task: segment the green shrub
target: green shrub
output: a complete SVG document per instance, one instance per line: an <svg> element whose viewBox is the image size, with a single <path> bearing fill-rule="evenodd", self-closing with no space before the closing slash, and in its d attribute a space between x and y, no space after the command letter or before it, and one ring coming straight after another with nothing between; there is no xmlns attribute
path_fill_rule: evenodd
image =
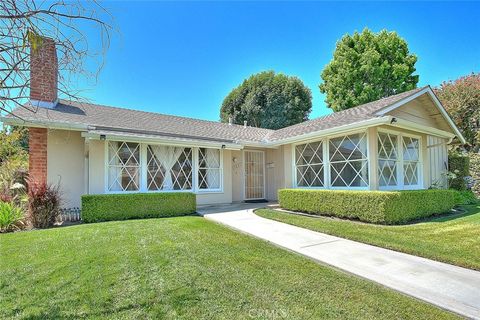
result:
<svg viewBox="0 0 480 320"><path fill-rule="evenodd" d="M458 204L465 205L469 205L478 203L478 200L475 194L471 190L467 190L465 191L457 191L456 196L456 201Z"/></svg>
<svg viewBox="0 0 480 320"><path fill-rule="evenodd" d="M449 154L448 164L449 162L449 171L455 174L456 178L450 179L449 184L450 188L462 191L467 189L465 181L465 177L469 176L469 172L470 160L468 156L453 152Z"/></svg>
<svg viewBox="0 0 480 320"><path fill-rule="evenodd" d="M294 189L279 190L279 202L281 207L289 210L306 212L312 214L328 215L343 218L356 219L367 222L385 224L391 224L404 223L408 221L433 215L447 212L457 204L458 199L456 190L423 190L401 191L361 191L339 190L316 190Z"/></svg>
<svg viewBox="0 0 480 320"><path fill-rule="evenodd" d="M12 231L23 228L24 224L23 222L24 214L22 208L17 207L14 203L11 203L0 201L0 232L5 232Z"/></svg>
<svg viewBox="0 0 480 320"><path fill-rule="evenodd" d="M172 193L164 192L162 193L149 193L117 194L87 195L82 196L82 220L87 223L94 222L114 220L121 220L139 218L152 218L178 216L190 214L196 212L196 194L184 192L178 192Z"/></svg>

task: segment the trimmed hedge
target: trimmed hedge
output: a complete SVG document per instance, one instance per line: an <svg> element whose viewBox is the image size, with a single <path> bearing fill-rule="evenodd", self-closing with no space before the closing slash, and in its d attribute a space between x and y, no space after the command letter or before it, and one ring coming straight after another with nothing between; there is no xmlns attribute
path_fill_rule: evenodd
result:
<svg viewBox="0 0 480 320"><path fill-rule="evenodd" d="M357 219L366 222L384 224L398 224L433 215L447 212L455 206L458 200L457 191L453 190L423 190L401 191L360 191L338 190L316 190L294 189L281 189L279 193L279 203L281 207L288 210L305 212L312 214L335 216L342 218Z"/></svg>
<svg viewBox="0 0 480 320"><path fill-rule="evenodd" d="M466 155L455 153L450 153L448 159L449 171L454 173L456 176L456 178L450 180L449 184L451 188L462 191L467 189L466 183L465 181L465 177L469 176L470 158Z"/></svg>
<svg viewBox="0 0 480 320"><path fill-rule="evenodd" d="M121 220L139 218L152 218L178 216L191 214L196 211L196 196L192 193L183 192L165 193L147 193L115 194L87 195L82 195L82 220L87 223L94 222L114 220Z"/></svg>

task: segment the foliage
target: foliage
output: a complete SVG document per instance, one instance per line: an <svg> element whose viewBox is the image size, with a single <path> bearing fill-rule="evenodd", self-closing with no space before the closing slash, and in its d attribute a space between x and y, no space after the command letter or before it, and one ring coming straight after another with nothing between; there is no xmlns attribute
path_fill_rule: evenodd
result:
<svg viewBox="0 0 480 320"><path fill-rule="evenodd" d="M478 151L480 147L480 73L473 73L470 75L461 77L453 81L448 81L444 82L437 88L435 88L435 92L442 104L448 112L457 126L459 127L468 143L473 150Z"/></svg>
<svg viewBox="0 0 480 320"><path fill-rule="evenodd" d="M476 195L476 196L480 198L480 154L478 153L471 153L469 154L470 160L470 174L474 182L473 183L472 190Z"/></svg>
<svg viewBox="0 0 480 320"><path fill-rule="evenodd" d="M196 209L196 194L184 192L167 193L143 193L87 195L82 196L82 220L87 223L94 222L114 220L121 220L139 218L154 218L186 215L194 213Z"/></svg>
<svg viewBox="0 0 480 320"><path fill-rule="evenodd" d="M12 127L8 128L4 127L0 132L0 165L8 161L16 160L25 162L25 166L28 158L28 129L21 127Z"/></svg>
<svg viewBox="0 0 480 320"><path fill-rule="evenodd" d="M319 87L321 92L326 94L326 104L336 112L396 94L410 90L415 88L419 79L418 75L413 75L417 59L416 55L410 53L406 41L395 32L389 32L385 30L375 33L366 28L360 33L356 32L352 35L346 34L337 43L333 58L325 67L321 75L323 82Z"/></svg>
<svg viewBox="0 0 480 320"><path fill-rule="evenodd" d="M458 191L456 194L456 203L463 205L472 205L478 203L478 200L475 194L470 190L466 190L462 191Z"/></svg>
<svg viewBox="0 0 480 320"><path fill-rule="evenodd" d="M402 252L473 269L480 270L480 239L479 235L480 215L480 205L471 206L464 206L466 213L460 213L433 217L414 223L402 225L378 225L349 220L319 216L313 217L305 216L272 210L256 210L255 213L260 216L311 230Z"/></svg>
<svg viewBox="0 0 480 320"><path fill-rule="evenodd" d="M0 132L0 201L4 201L9 202L14 201L16 205L20 205L20 201L25 191L25 180L28 168L28 155L26 147L28 144L28 130L20 127L12 127L8 128L4 127Z"/></svg>
<svg viewBox="0 0 480 320"><path fill-rule="evenodd" d="M28 155L26 146L28 146L28 129L17 127L4 128L0 132L0 200L6 201L10 201L18 195L19 188L13 187L19 184L25 187L25 179L28 168Z"/></svg>
<svg viewBox="0 0 480 320"><path fill-rule="evenodd" d="M29 220L34 228L47 228L53 226L60 214L60 206L61 198L60 189L58 185L57 186L49 185L45 183L40 183L33 180L28 180L28 200Z"/></svg>
<svg viewBox="0 0 480 320"><path fill-rule="evenodd" d="M402 223L421 218L450 211L457 203L456 190L432 190L392 191L393 192L375 191L326 190L282 189L279 193L279 203L281 207L289 210L306 212L312 214L329 215L342 218L355 219L366 222L385 224L393 224Z"/></svg>
<svg viewBox="0 0 480 320"><path fill-rule="evenodd" d="M449 171L453 173L454 177L449 181L449 187L458 190L462 191L467 189L466 183L465 181L465 177L469 176L469 156L465 155L455 152L450 152L449 154L448 161Z"/></svg>
<svg viewBox="0 0 480 320"><path fill-rule="evenodd" d="M248 125L258 127L272 129L278 129L308 120L308 116L311 112L312 104L311 90L305 86L299 78L282 74L277 74L273 71L268 71L255 74L243 81L243 83L228 94L223 101L220 112L220 117L222 122L228 122L231 116L234 124L243 124L246 120Z"/></svg>
<svg viewBox="0 0 480 320"><path fill-rule="evenodd" d="M14 231L23 228L24 226L23 220L24 216L23 209L19 207L17 207L14 203L10 202L6 202L0 201L0 232L5 232Z"/></svg>
<svg viewBox="0 0 480 320"><path fill-rule="evenodd" d="M456 319L456 315L372 282L315 262L309 259L197 216L135 220L93 224L85 224L69 227L1 235L0 270L1 319L246 319L408 319L429 320ZM478 255L479 251L473 249L464 256L470 257ZM438 246L449 242L439 241Z"/></svg>
<svg viewBox="0 0 480 320"><path fill-rule="evenodd" d="M24 0L1 0L0 5L0 57L0 78L2 82L0 90L0 114L10 113L14 107L24 108L29 96L30 78L30 52L37 50L45 37L52 39L57 47L59 68L60 72L58 76L59 83L58 90L62 95L71 99L79 99L78 91L70 86L77 83L80 75L94 79L103 65L103 57L109 46L113 18L97 0L86 1L78 0L66 1L60 0L46 1ZM98 37L92 36L98 33Z"/></svg>

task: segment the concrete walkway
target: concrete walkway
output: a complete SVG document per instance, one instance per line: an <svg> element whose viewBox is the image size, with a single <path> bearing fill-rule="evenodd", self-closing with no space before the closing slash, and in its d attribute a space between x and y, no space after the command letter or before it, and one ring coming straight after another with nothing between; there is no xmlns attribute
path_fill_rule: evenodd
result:
<svg viewBox="0 0 480 320"><path fill-rule="evenodd" d="M198 208L198 212L206 218L270 242L318 261L370 280L470 318L480 319L480 272L430 260L324 234L259 217L253 213L253 208L266 206L264 204L240 204L236 205Z"/></svg>

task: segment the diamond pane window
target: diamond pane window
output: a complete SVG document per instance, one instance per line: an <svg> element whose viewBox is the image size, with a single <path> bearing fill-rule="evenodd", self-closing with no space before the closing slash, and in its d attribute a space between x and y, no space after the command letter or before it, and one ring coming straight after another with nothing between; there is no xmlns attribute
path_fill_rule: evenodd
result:
<svg viewBox="0 0 480 320"><path fill-rule="evenodd" d="M378 167L379 183L380 187L397 186L398 182L397 181L398 147L398 137L395 135L386 133L378 132Z"/></svg>
<svg viewBox="0 0 480 320"><path fill-rule="evenodd" d="M137 143L133 143L112 141L108 141L108 191L138 191L140 184L140 145Z"/></svg>
<svg viewBox="0 0 480 320"><path fill-rule="evenodd" d="M157 190L192 190L192 148L188 148L172 146L154 145L149 145L147 148L147 188L152 191Z"/></svg>
<svg viewBox="0 0 480 320"><path fill-rule="evenodd" d="M403 137L402 141L403 149L403 168L404 174L403 181L405 186L414 186L419 184L419 167L420 169L419 160L419 140L415 138L407 137Z"/></svg>
<svg viewBox="0 0 480 320"><path fill-rule="evenodd" d="M360 133L341 137L329 139L330 178L332 187L367 187L369 183L368 172L367 141L366 133Z"/></svg>
<svg viewBox="0 0 480 320"><path fill-rule="evenodd" d="M200 148L198 150L198 185L199 189L204 190L219 190L221 187L221 176L220 153L220 149Z"/></svg>
<svg viewBox="0 0 480 320"><path fill-rule="evenodd" d="M323 143L319 141L295 146L296 181L297 186L302 187L324 187L324 176L323 153Z"/></svg>

